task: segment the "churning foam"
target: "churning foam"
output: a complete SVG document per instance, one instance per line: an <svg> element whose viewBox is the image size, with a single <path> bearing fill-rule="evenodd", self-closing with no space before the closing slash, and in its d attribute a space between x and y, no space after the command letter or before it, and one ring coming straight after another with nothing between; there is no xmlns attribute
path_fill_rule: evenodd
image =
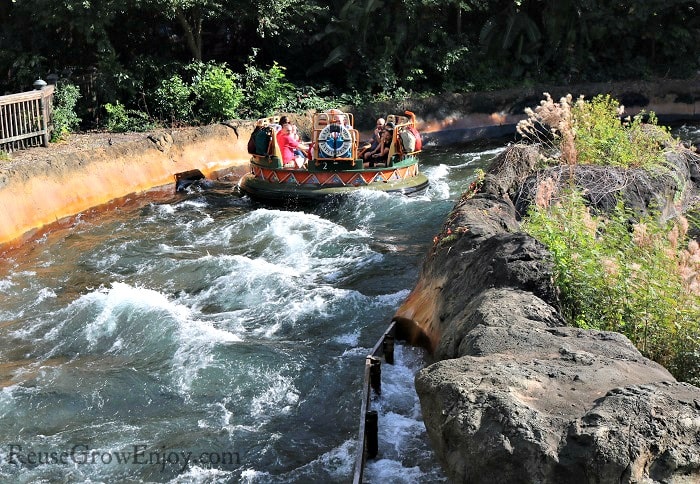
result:
<svg viewBox="0 0 700 484"><path fill-rule="evenodd" d="M413 383L415 374L423 365L423 350L403 345L395 345L395 365L382 364L382 396L372 399L371 408L377 410L379 423L378 446L378 459L366 462L365 475L370 482L380 482L387 481L401 483L431 482L444 481L445 479L436 463L428 444L418 398Z"/></svg>
<svg viewBox="0 0 700 484"><path fill-rule="evenodd" d="M85 335L91 347L95 347L101 340L112 337L118 329L123 329L125 324L151 323L154 319L164 322L166 326L187 321L191 316L190 308L171 301L164 295L156 291L144 288L133 287L125 283L113 282L111 288L98 290L82 297L89 304L100 308L99 314L85 327Z"/></svg>

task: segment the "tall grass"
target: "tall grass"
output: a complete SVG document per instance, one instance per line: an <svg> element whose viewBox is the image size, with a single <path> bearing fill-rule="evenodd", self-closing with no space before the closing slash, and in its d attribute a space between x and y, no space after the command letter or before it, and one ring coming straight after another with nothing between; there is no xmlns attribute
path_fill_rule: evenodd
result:
<svg viewBox="0 0 700 484"><path fill-rule="evenodd" d="M556 188L552 179L540 181L534 201L522 227L546 245L554 257L555 266L554 277L561 296L562 314L570 324L581 327L615 331L625 334L644 355L662 364L679 380L700 384L700 249L697 241L688 239L688 221L682 217L663 224L658 216L641 217L631 212L620 201L611 213L593 215L586 205L581 191L572 185L553 197ZM605 165L653 169L663 166L662 144L670 139L657 130L647 131L640 117L621 120L617 104L608 97L600 97L589 103L580 99L574 104L569 96L554 104L548 96L537 110L529 110L530 119L519 127L525 138L547 146L561 164L592 163Z"/></svg>
<svg viewBox="0 0 700 484"><path fill-rule="evenodd" d="M556 103L549 94L545 92L545 97L535 109L527 108L525 111L528 117L518 123L517 130L524 140L542 145L555 158L557 163L576 164L591 164L624 167L638 167L653 169L665 165L661 146L672 141L672 137L667 129L660 126L654 113L641 112L634 116L623 117L624 109L610 95L599 95L586 102L582 96L574 101L571 95L564 96Z"/></svg>
<svg viewBox="0 0 700 484"><path fill-rule="evenodd" d="M580 327L614 331L625 334L644 355L664 365L679 380L700 383L700 251L697 240L687 241L687 222L683 217L662 226L656 218L647 217L630 226L631 215L620 202L613 214L595 216L591 215L580 192L573 190L551 205L534 204L523 224L524 229L547 246L555 261L554 278L559 289L563 315L570 324Z"/></svg>

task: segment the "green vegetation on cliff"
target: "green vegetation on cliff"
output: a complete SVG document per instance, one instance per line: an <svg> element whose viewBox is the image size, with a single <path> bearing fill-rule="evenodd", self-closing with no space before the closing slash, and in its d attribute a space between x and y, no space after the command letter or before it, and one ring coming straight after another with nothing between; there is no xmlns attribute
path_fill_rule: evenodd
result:
<svg viewBox="0 0 700 484"><path fill-rule="evenodd" d="M684 218L665 224L660 224L657 217L645 217L636 221L630 229L630 219L634 216L620 204L613 214L592 215L579 192L574 191L560 197L559 202L546 206L534 205L524 225L525 230L545 244L553 255L555 266L555 282L560 291L563 314L569 323L580 327L614 331L625 334L644 355L664 365L679 380L700 384L700 250L697 241L687 239L688 222Z"/></svg>
<svg viewBox="0 0 700 484"><path fill-rule="evenodd" d="M606 213L594 213L586 203L581 187L574 187L573 178L569 187L557 193L553 178L545 178L539 182L534 201L523 224L525 230L546 245L553 255L555 282L560 292L562 313L569 323L581 327L622 332L648 357L664 365L680 380L698 384L700 380L700 248L697 241L688 238L688 222L682 215L665 223L657 213L642 215L634 212L619 201L614 209ZM608 97L599 97L590 102L576 101L566 98L556 104L549 97L535 110L529 110L530 119L520 125L520 130L528 139L546 143L558 150L555 160L567 164L592 163L631 169L640 168L653 172L668 171L662 149L671 139L666 131L651 129L641 122L641 115L621 123L616 102Z"/></svg>

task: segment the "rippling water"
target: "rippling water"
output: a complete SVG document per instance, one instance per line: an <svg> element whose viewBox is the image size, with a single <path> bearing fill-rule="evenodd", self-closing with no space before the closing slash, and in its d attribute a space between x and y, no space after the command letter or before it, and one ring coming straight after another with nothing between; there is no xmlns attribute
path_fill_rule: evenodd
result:
<svg viewBox="0 0 700 484"><path fill-rule="evenodd" d="M231 184L209 183L165 200L139 197L116 208L77 217L72 228L54 230L8 254L0 262L0 480L18 482L349 482L354 469L364 358L387 327L393 313L414 286L423 257L459 195L469 186L475 168L482 167L503 148L426 148L422 166L432 182L426 194L411 198L364 191L335 204L323 204L304 211L277 211L231 195ZM429 448L412 379L425 360L420 349L398 346L395 366L383 365L383 398L373 404L380 414L380 456L369 463L364 476L371 482L432 482L445 480Z"/></svg>
<svg viewBox="0 0 700 484"><path fill-rule="evenodd" d="M140 197L115 209L80 215L70 229L57 229L9 254L0 263L0 459L0 479L21 482L49 481L262 482L348 482L353 474L364 359L416 281L421 261L457 197L469 185L473 171L499 151L444 149L426 148L423 169L432 180L428 192L413 198L370 192L357 193L338 203L320 205L304 211L279 211L231 195L231 184L209 183L165 200ZM420 349L398 346L395 366L384 365L384 395L376 404L380 411L380 457L369 464L365 475L370 481L432 482L443 478L428 447L412 377L424 362Z"/></svg>

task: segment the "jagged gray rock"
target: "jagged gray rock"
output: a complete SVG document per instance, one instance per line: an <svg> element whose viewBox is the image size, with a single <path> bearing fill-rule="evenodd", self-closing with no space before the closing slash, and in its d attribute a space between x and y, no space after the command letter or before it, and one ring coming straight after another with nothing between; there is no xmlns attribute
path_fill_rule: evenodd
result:
<svg viewBox="0 0 700 484"><path fill-rule="evenodd" d="M508 194L513 201L517 214L522 217L526 214L529 206L535 198L538 184L549 177L554 181L556 188L554 196L564 188L570 187L572 180L574 185L585 192L585 197L593 209L599 212L610 212L616 205L619 197L623 200L627 208L640 215L647 215L651 210L660 211L662 219L666 220L682 213L687 207L692 198L693 190L688 190L688 185L696 185L700 179L700 155L691 150L680 148L665 153L666 165L654 174L641 169L628 169L608 166L586 165L556 166L525 175L520 175L524 182L509 186Z"/></svg>
<svg viewBox="0 0 700 484"><path fill-rule="evenodd" d="M396 315L414 321L429 339L437 362L417 373L416 384L426 427L436 453L452 482L515 483L700 482L700 388L677 382L665 368L643 357L625 336L615 333L566 327L556 308L557 294L552 282L552 265L548 252L537 241L519 231L515 208L509 198L515 191L508 180L520 184L533 156L530 152L517 155L519 169L506 174L495 172L486 177L483 191L471 198L465 197L454 207L423 266L417 286ZM670 181L692 184L690 166L683 180ZM494 163L495 167L514 164Z"/></svg>

